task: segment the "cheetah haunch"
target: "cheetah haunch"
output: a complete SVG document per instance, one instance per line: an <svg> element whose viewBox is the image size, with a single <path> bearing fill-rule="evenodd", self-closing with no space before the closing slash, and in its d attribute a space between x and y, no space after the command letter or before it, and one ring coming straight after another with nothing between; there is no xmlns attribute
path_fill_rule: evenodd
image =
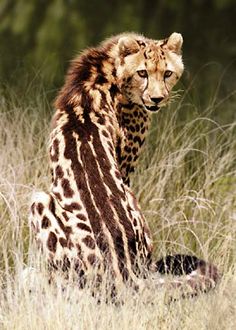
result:
<svg viewBox="0 0 236 330"><path fill-rule="evenodd" d="M142 268L163 273L171 272L178 275L186 274L185 279L194 292L212 287L218 278L217 270L214 266L194 257L181 255L169 256L155 264L152 260L152 252L153 248L149 229L135 197L129 187L129 175L133 171L150 125L151 115L168 102L171 90L182 74L184 68L181 56L182 36L175 32L167 39L156 41L130 32L110 38L97 47L86 50L71 63L64 86L60 92L55 103L56 111L52 124L53 128L50 138L50 160L52 179L50 193L39 193L35 195L31 208L31 223L35 236L49 263L55 269L69 270L72 266L81 282L96 268L97 275L101 280L104 273L108 268L113 277L115 288L128 281L138 287L145 281L142 277ZM178 279L173 286L178 286L182 284Z"/></svg>

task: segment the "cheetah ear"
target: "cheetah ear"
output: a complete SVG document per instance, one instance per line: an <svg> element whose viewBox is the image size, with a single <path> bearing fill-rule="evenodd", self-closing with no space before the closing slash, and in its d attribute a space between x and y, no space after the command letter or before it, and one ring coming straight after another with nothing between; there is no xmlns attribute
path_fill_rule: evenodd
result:
<svg viewBox="0 0 236 330"><path fill-rule="evenodd" d="M137 53L139 50L139 46L137 42L133 37L129 36L123 36L125 37L121 37L118 41L118 46L120 55L124 56L124 57L129 55L132 54Z"/></svg>
<svg viewBox="0 0 236 330"><path fill-rule="evenodd" d="M167 47L173 52L177 54L181 54L181 49L183 42L183 38L181 34L175 32L171 34L167 41Z"/></svg>

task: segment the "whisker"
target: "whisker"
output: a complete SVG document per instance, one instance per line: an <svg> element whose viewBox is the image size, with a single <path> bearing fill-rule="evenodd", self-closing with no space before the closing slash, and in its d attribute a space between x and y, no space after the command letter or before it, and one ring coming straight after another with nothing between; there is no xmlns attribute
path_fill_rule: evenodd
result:
<svg viewBox="0 0 236 330"><path fill-rule="evenodd" d="M183 90L178 90L176 91L171 91L171 93L170 93L168 98L166 104L170 104L174 102L180 98L183 92Z"/></svg>

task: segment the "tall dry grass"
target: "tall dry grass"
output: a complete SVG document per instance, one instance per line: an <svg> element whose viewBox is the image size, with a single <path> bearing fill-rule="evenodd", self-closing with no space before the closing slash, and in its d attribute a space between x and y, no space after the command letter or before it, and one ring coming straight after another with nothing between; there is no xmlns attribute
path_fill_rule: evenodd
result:
<svg viewBox="0 0 236 330"><path fill-rule="evenodd" d="M0 139L1 143L0 170L0 272L1 285L0 298L0 329L236 329L236 280L235 273L236 251L236 212L235 203L236 179L235 175L236 165L236 122L223 124L215 121L226 108L235 107L236 103L233 97L220 101L214 96L202 110L191 98L191 91L184 93L178 102L163 110L153 118L153 124L140 165L132 179L132 184L152 230L156 257L175 252L195 254L217 264L223 274L222 280L216 289L210 293L189 300L185 299L170 303L166 298L167 294L164 290L156 290L154 281L150 278L149 289L136 295L128 289L121 293L123 303L117 306L101 298L99 305L91 295L88 288L80 292L72 282L62 289L60 283L56 286L49 286L44 271L44 267L29 239L28 218L28 210L32 191L46 189L49 185L49 177L47 153L50 114L46 96L42 88L32 97L14 95L13 91L1 91L0 104ZM34 268L27 277L23 270L28 267Z"/></svg>

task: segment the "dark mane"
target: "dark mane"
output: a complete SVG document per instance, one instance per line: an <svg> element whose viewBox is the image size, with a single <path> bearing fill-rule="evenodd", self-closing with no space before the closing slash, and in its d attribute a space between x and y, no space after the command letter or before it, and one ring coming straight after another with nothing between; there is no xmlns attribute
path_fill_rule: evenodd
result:
<svg viewBox="0 0 236 330"><path fill-rule="evenodd" d="M102 66L103 62L109 60L109 50L114 43L115 42L110 42L102 46L99 46L95 48L90 48L86 50L80 55L78 57L71 61L69 68L66 75L65 83L63 87L59 93L55 101L54 105L56 109L64 109L68 104L75 106L73 99L84 91L84 84L89 81L92 76L94 83L98 83L102 84L107 82Z"/></svg>

